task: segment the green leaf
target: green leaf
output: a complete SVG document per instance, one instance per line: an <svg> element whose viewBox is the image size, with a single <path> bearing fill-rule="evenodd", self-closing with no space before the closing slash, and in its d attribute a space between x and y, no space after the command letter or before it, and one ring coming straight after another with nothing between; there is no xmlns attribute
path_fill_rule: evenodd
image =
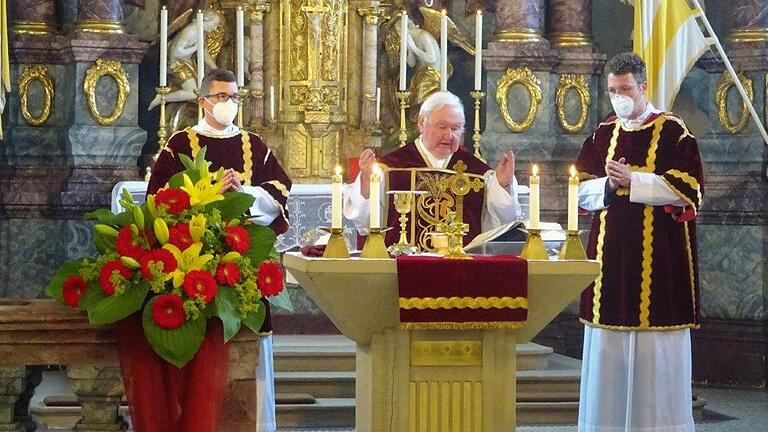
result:
<svg viewBox="0 0 768 432"><path fill-rule="evenodd" d="M238 192L228 192L224 194L224 200L214 202L205 207L210 208L218 208L221 213L221 218L226 221L241 217L253 205L255 198L249 194Z"/></svg>
<svg viewBox="0 0 768 432"><path fill-rule="evenodd" d="M207 150L207 147L202 147L198 152L195 158L194 163L195 167L198 169L208 162L205 159L206 154Z"/></svg>
<svg viewBox="0 0 768 432"><path fill-rule="evenodd" d="M219 286L218 291L214 299L215 310L215 315L219 317L223 323L224 333L224 340L228 341L236 335L241 326L241 321L237 309L238 302L236 293L234 289L226 286Z"/></svg>
<svg viewBox="0 0 768 432"><path fill-rule="evenodd" d="M294 312L294 308L288 290L285 288L276 296L269 297L270 306L271 305L289 312Z"/></svg>
<svg viewBox="0 0 768 432"><path fill-rule="evenodd" d="M89 321L93 324L98 325L109 324L127 317L141 308L148 293L150 288L149 283L142 280L139 284L131 283L126 287L125 292L119 295L105 296L101 290L95 292L89 288L87 300Z"/></svg>
<svg viewBox="0 0 768 432"><path fill-rule="evenodd" d="M250 248L248 252L245 256L249 258L253 266L257 268L261 262L273 255L274 246L276 242L277 238L274 232L269 228L265 226L254 224L244 224L243 227L248 231L250 240Z"/></svg>
<svg viewBox="0 0 768 432"><path fill-rule="evenodd" d="M206 319L187 320L181 327L170 330L159 327L152 318L151 309L158 296L154 296L148 303L144 309L142 320L145 335L148 342L159 356L180 369L193 358L202 344L206 331Z"/></svg>
<svg viewBox="0 0 768 432"><path fill-rule="evenodd" d="M84 216L85 220L94 220L98 223L121 227L126 226L133 222L133 215L126 211L114 215L110 210L104 209L99 209L92 212L86 213Z"/></svg>
<svg viewBox="0 0 768 432"><path fill-rule="evenodd" d="M243 324L255 333L259 333L266 317L266 310L263 304L261 302L257 305L259 306L258 311L249 313L242 321Z"/></svg>
<svg viewBox="0 0 768 432"><path fill-rule="evenodd" d="M62 293L64 281L69 277L78 274L83 262L87 258L81 258L81 259L70 261L61 266L56 273L49 284L46 288L47 295L60 303L66 305Z"/></svg>
<svg viewBox="0 0 768 432"><path fill-rule="evenodd" d="M94 236L93 238L95 247L102 255L115 250L115 238L108 236L97 231L94 231Z"/></svg>
<svg viewBox="0 0 768 432"><path fill-rule="evenodd" d="M200 180L200 175L198 171L194 170L186 170L188 171L183 171L176 174L169 179L168 185L173 188L180 188L184 185L183 174L187 174L193 184Z"/></svg>
<svg viewBox="0 0 768 432"><path fill-rule="evenodd" d="M179 155L180 162L181 161L185 168L185 170L196 170L195 163L188 155L181 153Z"/></svg>

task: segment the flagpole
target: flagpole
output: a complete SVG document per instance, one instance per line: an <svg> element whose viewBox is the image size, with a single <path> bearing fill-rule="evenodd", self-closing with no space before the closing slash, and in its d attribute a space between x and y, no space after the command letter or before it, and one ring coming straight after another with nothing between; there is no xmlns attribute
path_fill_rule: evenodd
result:
<svg viewBox="0 0 768 432"><path fill-rule="evenodd" d="M768 134L763 124L734 69L713 29L710 24L698 0L692 0L696 8L701 11L700 17L709 35L705 40L708 44L715 46L733 80L734 83L747 107L761 134L765 145L768 146Z"/></svg>

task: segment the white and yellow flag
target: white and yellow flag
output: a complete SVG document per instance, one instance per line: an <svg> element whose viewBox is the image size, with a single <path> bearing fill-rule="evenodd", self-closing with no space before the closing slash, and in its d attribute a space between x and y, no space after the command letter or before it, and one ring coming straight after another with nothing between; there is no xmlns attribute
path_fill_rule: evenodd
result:
<svg viewBox="0 0 768 432"><path fill-rule="evenodd" d="M690 6L688 0L634 0L634 52L641 56L646 63L648 79L647 98L657 108L664 111L670 110L683 80L693 65L709 46L709 45L696 20L697 16L704 14L701 9Z"/></svg>

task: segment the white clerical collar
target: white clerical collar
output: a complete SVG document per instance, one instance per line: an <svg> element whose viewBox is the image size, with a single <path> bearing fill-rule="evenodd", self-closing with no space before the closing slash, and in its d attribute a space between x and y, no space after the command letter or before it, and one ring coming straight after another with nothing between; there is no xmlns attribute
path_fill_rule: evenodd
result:
<svg viewBox="0 0 768 432"><path fill-rule="evenodd" d="M192 127L194 131L204 135L212 136L220 138L228 138L240 134L240 128L233 123L228 126L223 130L219 130L213 127L206 121L205 116L199 120L198 124Z"/></svg>
<svg viewBox="0 0 768 432"><path fill-rule="evenodd" d="M646 108L642 114L635 119L630 120L626 119L621 119L622 123L626 129L636 129L641 127L645 122L650 115L660 113L661 111L656 109L651 102L646 102Z"/></svg>
<svg viewBox="0 0 768 432"><path fill-rule="evenodd" d="M418 149L422 156L427 158L426 162L429 164L431 168L445 169L449 162L452 155L446 158L442 159L437 159L424 145L421 136L416 138L415 143Z"/></svg>

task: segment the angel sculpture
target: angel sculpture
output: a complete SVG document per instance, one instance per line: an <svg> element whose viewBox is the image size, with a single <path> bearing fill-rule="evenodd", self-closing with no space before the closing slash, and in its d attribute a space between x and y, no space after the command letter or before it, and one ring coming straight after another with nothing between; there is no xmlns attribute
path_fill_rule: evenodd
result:
<svg viewBox="0 0 768 432"><path fill-rule="evenodd" d="M426 97L440 89L440 49L437 39L440 35L440 28L441 12L423 6L419 8L425 21L421 27L413 23L409 16L407 38L407 59L408 67L415 67L408 90L410 94L410 113L417 112L422 102ZM392 76L396 75L399 62L399 50L400 42L399 17L395 17L386 25L389 29L385 36L385 47ZM454 22L448 17L448 40L462 48L470 55L474 55L474 49L467 39L458 29ZM452 74L453 68L450 62L446 67L449 78Z"/></svg>

